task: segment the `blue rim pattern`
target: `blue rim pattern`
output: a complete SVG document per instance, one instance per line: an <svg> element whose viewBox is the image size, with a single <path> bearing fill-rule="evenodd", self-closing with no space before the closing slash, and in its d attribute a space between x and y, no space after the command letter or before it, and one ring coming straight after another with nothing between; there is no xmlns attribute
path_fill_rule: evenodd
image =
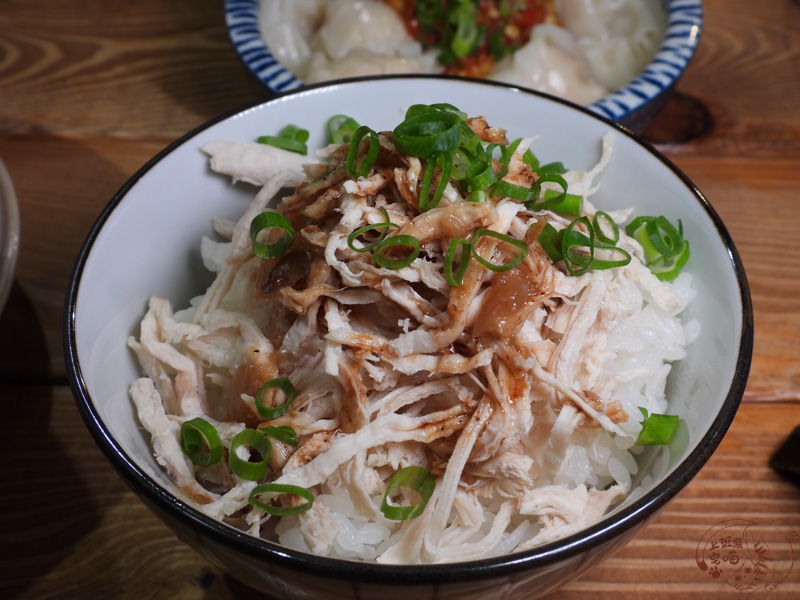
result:
<svg viewBox="0 0 800 600"><path fill-rule="evenodd" d="M665 37L653 61L633 80L623 88L587 107L594 112L614 121L622 120L673 86L686 68L698 45L702 29L703 15L702 0L665 0L668 18ZM262 38L258 23L258 0L225 0L225 19L231 41L242 62L258 81L277 94L301 88L306 85L280 64Z"/></svg>

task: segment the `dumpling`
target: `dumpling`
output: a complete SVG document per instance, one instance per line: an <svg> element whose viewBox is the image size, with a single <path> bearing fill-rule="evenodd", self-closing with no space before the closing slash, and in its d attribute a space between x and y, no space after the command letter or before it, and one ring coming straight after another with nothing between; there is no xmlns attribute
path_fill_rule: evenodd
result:
<svg viewBox="0 0 800 600"><path fill-rule="evenodd" d="M258 3L258 23L262 36L269 46L276 59L291 72L298 73L303 69L311 54L310 41L313 33L319 29L325 17L326 0L272 0Z"/></svg>
<svg viewBox="0 0 800 600"><path fill-rule="evenodd" d="M427 71L420 61L413 57L381 55L359 48L353 50L348 54L340 59L331 61L321 52L313 53L306 72L305 81L312 83L341 78L381 74L419 73Z"/></svg>
<svg viewBox="0 0 800 600"><path fill-rule="evenodd" d="M316 49L324 51L328 57L334 60L343 58L355 49L365 49L378 54L395 55L409 40L404 24L398 14L386 4L373 0L334 0L328 5L325 22L317 33L314 43Z"/></svg>
<svg viewBox="0 0 800 600"><path fill-rule="evenodd" d="M665 30L665 19L656 2L637 0L557 0L556 6L566 28L573 33L577 47L588 62L596 78L610 89L616 89L625 85L646 66L655 54Z"/></svg>
<svg viewBox="0 0 800 600"><path fill-rule="evenodd" d="M594 76L587 62L582 58L573 38L569 32L557 26L545 24L534 28L529 42L513 54L500 61L489 74L489 78L517 85L528 87L564 98L580 104L589 104L608 94L610 90L600 83Z"/></svg>

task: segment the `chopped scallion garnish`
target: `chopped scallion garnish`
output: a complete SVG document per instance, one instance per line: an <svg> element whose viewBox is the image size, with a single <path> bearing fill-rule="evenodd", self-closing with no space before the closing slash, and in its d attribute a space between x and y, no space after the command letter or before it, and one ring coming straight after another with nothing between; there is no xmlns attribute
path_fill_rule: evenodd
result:
<svg viewBox="0 0 800 600"><path fill-rule="evenodd" d="M640 433L635 443L637 445L664 445L669 444L676 432L680 419L677 415L649 414L647 410L642 407L639 407L644 417Z"/></svg>
<svg viewBox="0 0 800 600"><path fill-rule="evenodd" d="M648 268L662 281L668 281L676 278L690 257L689 242L683 239L682 222L678 221L678 228L674 227L664 216L655 217L645 216L634 219L624 230L639 242L644 250Z"/></svg>
<svg viewBox="0 0 800 600"><path fill-rule="evenodd" d="M201 417L197 417L182 423L181 428L181 440L184 451L192 462L202 467L208 467L220 462L222 455L222 446L219 434L215 427Z"/></svg>
<svg viewBox="0 0 800 600"><path fill-rule="evenodd" d="M385 218L384 222L368 225L360 228L352 232L348 237L347 243L349 248L357 252L366 252L376 247L386 236L389 227L398 227L397 225L390 222L387 211L382 206L380 209ZM361 247L356 247L354 243L358 237L368 232L379 228L383 228L383 230L375 241Z"/></svg>
<svg viewBox="0 0 800 600"><path fill-rule="evenodd" d="M344 144L350 142L355 132L360 126L353 118L339 114L328 120L327 127L328 136L331 143L340 144Z"/></svg>
<svg viewBox="0 0 800 600"><path fill-rule="evenodd" d="M295 430L289 426L280 426L276 427L272 426L268 426L260 429L263 434L276 439L282 442L296 447L299 443Z"/></svg>
<svg viewBox="0 0 800 600"><path fill-rule="evenodd" d="M445 278L448 284L455 287L460 286L463 282L463 278L469 264L471 257L471 243L465 239L456 237L450 241L444 258L443 270ZM458 269L453 274L453 264L459 248L461 250Z"/></svg>
<svg viewBox="0 0 800 600"><path fill-rule="evenodd" d="M450 153L458 147L461 137L461 117L453 112L433 109L414 114L406 119L394 129L394 137L395 147L400 151L419 158L429 158L435 154L443 152Z"/></svg>
<svg viewBox="0 0 800 600"><path fill-rule="evenodd" d="M428 469L418 466L408 466L396 472L387 485L381 506L381 511L387 519L396 520L412 520L422 514L435 488L435 479ZM392 494L400 488L407 488L417 493L422 498L419 502L406 506L398 506L390 504L389 500Z"/></svg>
<svg viewBox="0 0 800 600"><path fill-rule="evenodd" d="M309 490L300 486L272 483L257 485L251 492L248 499L249 504L259 509L268 514L275 516L285 516L297 514L308 510L312 505L314 501L314 494ZM268 503L274 496L282 494L291 494L299 497L305 500L306 502L297 506L283 507L274 506ZM263 495L269 495L270 497L266 502L259 498Z"/></svg>
<svg viewBox="0 0 800 600"><path fill-rule="evenodd" d="M251 429L245 429L234 435L229 453L228 461L232 472L244 480L255 481L261 479L266 473L272 448L268 438L258 431ZM248 446L259 453L261 460L255 462L251 462L238 456L236 450L243 446Z"/></svg>
<svg viewBox="0 0 800 600"><path fill-rule="evenodd" d="M274 419L285 414L295 397L296 393L295 389L291 381L285 378L274 378L264 383L259 389L255 399L255 406L258 413L263 419L268 420ZM266 407L263 403L262 396L265 390L275 388L284 392L286 399L284 403L276 407Z"/></svg>
<svg viewBox="0 0 800 600"><path fill-rule="evenodd" d="M509 271L518 265L528 255L528 249L527 245L523 240L519 240L508 235L497 232L489 229L479 228L474 234L472 240L472 251L475 258L478 262L487 268L495 272L504 272ZM519 250L515 257L507 263L501 264L496 264L484 258L478 253L477 246L479 239L484 236L492 237L515 247Z"/></svg>
<svg viewBox="0 0 800 600"><path fill-rule="evenodd" d="M294 238L294 230L289 220L284 216L276 212L267 211L259 214L251 221L249 234L250 233L253 254L259 258L264 259L269 259L276 258L282 254L292 246ZM275 228L284 230L284 235L274 242L263 242L257 241L257 237L261 230Z"/></svg>
<svg viewBox="0 0 800 600"><path fill-rule="evenodd" d="M411 235L393 235L395 236L386 237L377 245L373 254L373 259L376 264L384 268L396 270L410 265L418 257L420 250L420 240ZM399 259L394 259L388 258L382 255L383 250L392 246L406 246L411 248L411 252L403 258Z"/></svg>
<svg viewBox="0 0 800 600"><path fill-rule="evenodd" d="M346 159L346 169L349 176L354 178L367 177L379 154L380 146L377 133L365 125L357 129L352 135L348 152ZM362 141L366 136L368 139L368 145L365 153L359 164L358 160L361 149Z"/></svg>
<svg viewBox="0 0 800 600"><path fill-rule="evenodd" d="M288 125L282 129L278 136L261 136L257 138L258 143L269 145L300 154L307 154L307 142L309 138L309 132L294 125Z"/></svg>

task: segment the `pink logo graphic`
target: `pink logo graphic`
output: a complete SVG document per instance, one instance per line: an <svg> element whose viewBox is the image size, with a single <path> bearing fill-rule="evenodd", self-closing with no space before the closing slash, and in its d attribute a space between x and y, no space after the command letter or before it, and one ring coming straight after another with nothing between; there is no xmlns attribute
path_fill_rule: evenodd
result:
<svg viewBox="0 0 800 600"><path fill-rule="evenodd" d="M759 590L772 591L790 575L794 561L794 544L800 544L800 535L798 531L799 519L775 519L770 523L759 523L747 520L735 519L721 522L709 529L698 544L696 552L696 561L699 568L713 578L723 580L741 593L750 593Z"/></svg>

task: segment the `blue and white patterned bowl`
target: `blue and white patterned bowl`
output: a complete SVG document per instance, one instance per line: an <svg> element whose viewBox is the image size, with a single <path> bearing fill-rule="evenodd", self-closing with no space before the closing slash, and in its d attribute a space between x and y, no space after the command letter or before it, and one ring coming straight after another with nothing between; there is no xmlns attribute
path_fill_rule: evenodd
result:
<svg viewBox="0 0 800 600"><path fill-rule="evenodd" d="M701 0L662 0L667 16L667 27L664 38L653 60L640 74L627 85L589 106L591 110L640 134L659 112L692 58L699 42L703 23L703 9ZM225 0L225 18L230 38L243 63L256 79L273 93L278 94L297 89L305 85L277 60L262 37L258 23L258 0Z"/></svg>

